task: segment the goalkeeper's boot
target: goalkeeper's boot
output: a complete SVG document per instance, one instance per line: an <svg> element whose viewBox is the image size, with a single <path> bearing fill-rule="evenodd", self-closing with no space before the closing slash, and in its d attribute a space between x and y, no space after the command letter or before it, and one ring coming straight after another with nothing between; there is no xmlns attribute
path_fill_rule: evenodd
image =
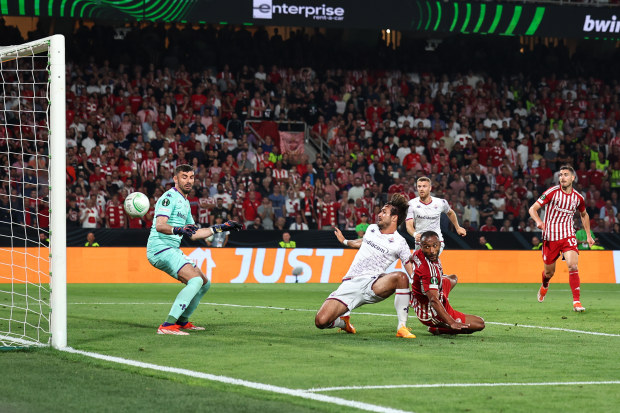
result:
<svg viewBox="0 0 620 413"><path fill-rule="evenodd" d="M343 329L342 327L339 331L344 331L351 334L355 334L356 333L356 329L354 327L350 322L350 316L344 316L339 318L344 321L345 325Z"/></svg>
<svg viewBox="0 0 620 413"><path fill-rule="evenodd" d="M189 335L189 333L180 330L180 326L176 324L168 325L170 326L166 326L162 325L160 325L157 331L157 334L161 334L180 335Z"/></svg>
<svg viewBox="0 0 620 413"><path fill-rule="evenodd" d="M538 301L539 302L543 302L548 291L548 286L546 289L545 287L541 285L540 289L539 289L537 297Z"/></svg>
<svg viewBox="0 0 620 413"><path fill-rule="evenodd" d="M183 325L180 325L180 330L186 330L201 331L205 330L205 327L197 326L190 322L188 322Z"/></svg>
<svg viewBox="0 0 620 413"><path fill-rule="evenodd" d="M578 312L584 312L585 310L585 306L584 308L580 302L581 301L574 301L573 304L573 311Z"/></svg>
<svg viewBox="0 0 620 413"><path fill-rule="evenodd" d="M397 331L396 337L403 338L407 338L412 339L417 337L412 333L411 334L411 329L405 326L401 326Z"/></svg>

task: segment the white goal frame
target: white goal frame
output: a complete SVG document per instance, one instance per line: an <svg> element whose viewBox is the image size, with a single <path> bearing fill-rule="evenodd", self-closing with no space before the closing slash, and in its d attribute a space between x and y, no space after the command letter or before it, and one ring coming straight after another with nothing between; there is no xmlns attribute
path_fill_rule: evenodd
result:
<svg viewBox="0 0 620 413"><path fill-rule="evenodd" d="M50 73L49 100L49 168L50 226L49 237L50 241L49 260L50 290L51 288L50 305L51 309L50 322L51 346L57 349L67 348L67 305L66 282L67 266L66 241L66 106L65 39L63 35L54 35L49 37L15 46L0 47L0 59L4 61L48 52Z"/></svg>

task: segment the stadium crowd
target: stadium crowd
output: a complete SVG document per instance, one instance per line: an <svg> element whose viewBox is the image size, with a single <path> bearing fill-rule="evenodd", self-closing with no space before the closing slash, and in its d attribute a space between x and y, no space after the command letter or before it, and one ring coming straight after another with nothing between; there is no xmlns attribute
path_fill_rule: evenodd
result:
<svg viewBox="0 0 620 413"><path fill-rule="evenodd" d="M479 71L451 72L373 68L366 69L313 67L308 60L291 55L292 64L248 63L229 52L230 64L200 67L181 51L155 60L163 64L133 62L113 64L95 51L90 58L74 58L67 67L67 221L68 227L149 228L153 219L153 207L144 218L128 218L122 208L123 199L134 190L147 194L153 203L171 186L174 167L188 162L196 170L195 188L188 198L198 224L211 225L216 217L241 221L249 229L354 229L360 224L372 223L381 206L393 192L415 197L415 180L422 176L431 177L434 195L447 199L465 229L484 231L538 231L526 210L546 188L556 183L559 165L571 164L577 172L576 188L585 196L593 232L620 232L620 137L616 136L620 120L620 83L596 76L499 74ZM0 222L7 223L23 219L10 210L25 208L24 222L31 225L48 226L47 175L31 166L43 163L46 149L33 129L12 127L9 121L0 138L0 146L8 148L18 135L33 143L22 150L4 150L0 180ZM306 123L312 139L327 142L328 153L283 153L278 129L292 121ZM293 53L293 47L276 34L270 38L255 34L247 48L265 43L273 55ZM77 50L100 45L92 34L70 38ZM217 35L218 51L237 44L245 37ZM300 36L305 51L324 41ZM130 37L126 44L138 47Z"/></svg>

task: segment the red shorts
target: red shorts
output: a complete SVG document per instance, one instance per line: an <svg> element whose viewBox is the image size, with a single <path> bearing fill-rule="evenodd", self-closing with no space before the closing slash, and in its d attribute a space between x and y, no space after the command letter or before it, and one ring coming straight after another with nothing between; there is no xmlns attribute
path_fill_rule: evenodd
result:
<svg viewBox="0 0 620 413"><path fill-rule="evenodd" d="M544 263L548 265L554 263L559 257L561 253L568 251L574 251L579 253L577 245L577 241L574 236L563 239L555 241L543 241L542 251Z"/></svg>
<svg viewBox="0 0 620 413"><path fill-rule="evenodd" d="M442 286L443 296L442 303L444 307L447 312L454 320L459 321L464 323L466 320L466 315L452 308L449 302L448 297L451 290L451 284L450 279L446 277L442 277ZM435 315L429 320L420 320L421 323L427 326L432 326L443 325L445 324L441 318Z"/></svg>

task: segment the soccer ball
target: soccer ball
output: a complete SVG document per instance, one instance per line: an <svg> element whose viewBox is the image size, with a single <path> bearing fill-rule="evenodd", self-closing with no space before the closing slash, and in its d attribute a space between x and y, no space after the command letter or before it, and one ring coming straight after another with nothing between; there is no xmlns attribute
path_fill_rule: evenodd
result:
<svg viewBox="0 0 620 413"><path fill-rule="evenodd" d="M127 214L131 217L136 218L144 216L150 208L150 202L148 197L144 194L140 192L133 192L125 199L124 204L124 208Z"/></svg>

